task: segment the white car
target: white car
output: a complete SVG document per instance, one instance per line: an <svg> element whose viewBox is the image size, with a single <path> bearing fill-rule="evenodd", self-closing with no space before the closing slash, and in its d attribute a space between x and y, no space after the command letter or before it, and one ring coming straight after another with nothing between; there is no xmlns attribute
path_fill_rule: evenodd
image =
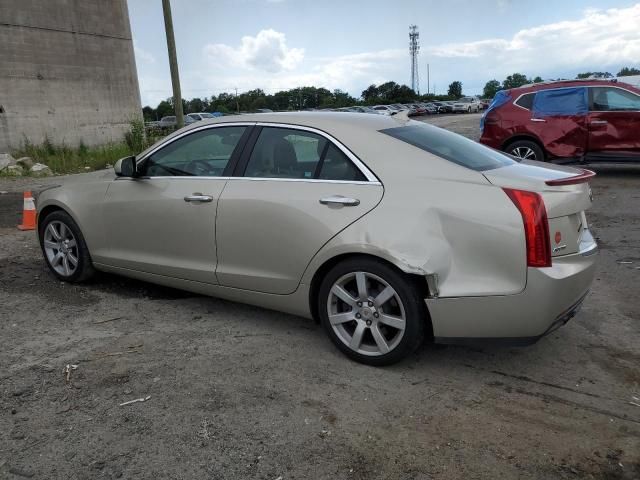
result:
<svg viewBox="0 0 640 480"><path fill-rule="evenodd" d="M187 115L189 117L195 121L198 121L206 119L211 119L216 118L212 114L204 112L205 113L191 113Z"/></svg>
<svg viewBox="0 0 640 480"><path fill-rule="evenodd" d="M457 101L453 105L453 113L476 113L482 110L482 105L480 101L475 97L463 97Z"/></svg>
<svg viewBox="0 0 640 480"><path fill-rule="evenodd" d="M379 114L386 115L388 116L396 114L399 111L387 105L378 105L373 107L373 111L374 110Z"/></svg>

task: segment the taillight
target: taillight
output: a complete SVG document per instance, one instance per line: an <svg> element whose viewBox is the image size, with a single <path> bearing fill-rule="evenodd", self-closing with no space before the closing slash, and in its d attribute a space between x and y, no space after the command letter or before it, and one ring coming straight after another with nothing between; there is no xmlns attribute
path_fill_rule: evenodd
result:
<svg viewBox="0 0 640 480"><path fill-rule="evenodd" d="M542 198L538 193L527 191L506 188L502 188L518 209L522 217L524 225L526 243L527 261L527 266L534 267L551 267L551 251L548 222L545 205Z"/></svg>

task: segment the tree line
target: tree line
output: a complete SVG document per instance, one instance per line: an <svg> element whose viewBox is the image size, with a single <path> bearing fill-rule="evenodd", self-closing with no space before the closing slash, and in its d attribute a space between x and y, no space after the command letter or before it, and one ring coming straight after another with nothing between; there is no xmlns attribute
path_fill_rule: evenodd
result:
<svg viewBox="0 0 640 480"><path fill-rule="evenodd" d="M259 109L270 109L276 111L333 108L338 108L356 105L370 105L400 103L409 103L419 101L458 99L462 95L461 90L462 86L461 82L452 82L460 84L460 92L450 90L447 95L437 95L433 94L419 95L408 86L391 81L376 85L371 85L365 89L358 100L346 92L338 89L331 91L325 88L309 86L287 90L279 91L271 95L260 89L256 89L234 95L230 93L223 93L209 97L187 100L183 99L183 109L184 113L209 112L219 112L226 113L255 111ZM156 108L145 106L143 112L146 121L158 120L165 116L174 115L173 97L160 102Z"/></svg>
<svg viewBox="0 0 640 480"><path fill-rule="evenodd" d="M390 81L378 85L372 84L361 92L360 98L355 98L345 91L338 89L330 90L320 87L309 86L279 91L271 95L259 88L235 95L230 93L222 93L208 97L183 100L183 109L185 113L207 112L219 112L226 113L255 111L259 109L269 109L277 111L332 108L338 108L356 105L370 105L400 103L410 103L419 101L456 100L463 96L463 83L455 80L448 86L447 95L424 94L419 95L407 85ZM482 98L491 99L500 90L520 87L527 84L544 81L540 76L530 78L520 73L512 73L501 82L495 79L488 81L483 88ZM174 115L173 99L169 98L160 102L156 108L145 106L143 112L146 121L158 120L165 116ZM610 72L584 72L578 74L575 78L613 78ZM640 75L640 70L633 67L623 67L616 76Z"/></svg>

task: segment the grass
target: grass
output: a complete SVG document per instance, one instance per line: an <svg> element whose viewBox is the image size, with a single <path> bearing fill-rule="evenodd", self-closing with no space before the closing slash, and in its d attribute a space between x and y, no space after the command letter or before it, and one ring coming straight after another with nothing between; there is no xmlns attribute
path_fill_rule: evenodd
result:
<svg viewBox="0 0 640 480"><path fill-rule="evenodd" d="M75 173L93 170L104 169L108 164L112 165L119 159L131 155L136 155L158 139L145 136L144 125L140 120L134 120L130 122L131 130L126 133L122 142L92 147L88 147L82 141L76 148L64 144L58 145L53 144L47 137L41 145L35 145L25 138L21 148L11 153L14 158L31 157L35 163L41 163L47 165L54 173L61 174Z"/></svg>

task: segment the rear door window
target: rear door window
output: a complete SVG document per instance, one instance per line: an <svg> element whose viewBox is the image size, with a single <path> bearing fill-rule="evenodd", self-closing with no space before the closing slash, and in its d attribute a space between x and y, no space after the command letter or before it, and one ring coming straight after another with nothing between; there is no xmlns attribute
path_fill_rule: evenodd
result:
<svg viewBox="0 0 640 480"><path fill-rule="evenodd" d="M380 132L457 164L478 171L489 170L517 163L504 154L480 144L467 138L449 131L426 124L414 124L381 130Z"/></svg>
<svg viewBox="0 0 640 480"><path fill-rule="evenodd" d="M365 177L347 156L337 147L322 136L312 132L295 129L272 127L264 127L261 132L251 153L245 172L244 177L264 178L317 179L328 180L359 181L366 181Z"/></svg>

